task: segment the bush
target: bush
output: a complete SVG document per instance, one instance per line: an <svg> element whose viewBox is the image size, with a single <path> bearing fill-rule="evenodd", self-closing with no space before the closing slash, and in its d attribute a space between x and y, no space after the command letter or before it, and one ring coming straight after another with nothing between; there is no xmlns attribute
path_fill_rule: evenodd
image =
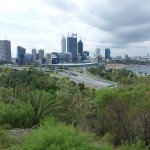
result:
<svg viewBox="0 0 150 150"><path fill-rule="evenodd" d="M35 131L30 135L26 137L26 139L20 146L14 147L12 148L15 150L98 150L105 149L98 147L100 146L93 146L95 145L91 143L91 138L89 138L87 134L78 132L71 126L66 126L66 125L61 123L57 123L52 120L46 120L48 121L44 121L44 123Z"/></svg>
<svg viewBox="0 0 150 150"><path fill-rule="evenodd" d="M21 127L25 128L28 127L32 127L35 121L35 114L33 109L30 105L26 104L25 105L19 104L13 104L15 105L10 104L6 104L1 102L0 105L0 125L5 125L5 124L9 125L14 128Z"/></svg>
<svg viewBox="0 0 150 150"><path fill-rule="evenodd" d="M122 141L130 140L135 139L135 137L140 135L141 133L143 136L144 141L148 140L150 136L150 130L149 126L150 122L150 97L149 99L150 91L150 87L145 85L142 85L138 86L131 86L114 89L110 89L98 91L96 94L95 102L96 102L95 106L97 107L99 123L100 128L98 132L102 135L108 132L112 135L113 135L113 140L115 144L119 144Z"/></svg>
<svg viewBox="0 0 150 150"><path fill-rule="evenodd" d="M12 138L9 136L5 130L2 130L0 127L0 149L4 148L8 148L13 142Z"/></svg>
<svg viewBox="0 0 150 150"><path fill-rule="evenodd" d="M150 144L149 146L147 145L146 147L146 143L140 138L136 138L133 142L129 143L131 142L126 142L120 146L119 150L149 150L150 148Z"/></svg>

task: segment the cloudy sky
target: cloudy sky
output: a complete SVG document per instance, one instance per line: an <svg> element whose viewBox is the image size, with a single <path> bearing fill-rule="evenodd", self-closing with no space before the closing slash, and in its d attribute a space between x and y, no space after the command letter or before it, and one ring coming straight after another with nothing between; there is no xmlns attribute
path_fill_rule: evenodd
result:
<svg viewBox="0 0 150 150"><path fill-rule="evenodd" d="M81 38L84 44L84 50L89 50L92 57L96 48L100 48L103 56L105 48L110 48L113 56L128 54L131 56L138 55L146 56L150 51L150 0L82 0L14 0L0 0L0 40L7 39L11 40L12 44L12 54L14 58L16 55L16 46L22 46L26 48L28 53L30 53L32 48L40 49L41 48L45 49L45 52L60 51L60 42L62 35L67 36L67 33L69 32L78 33L78 39Z"/></svg>

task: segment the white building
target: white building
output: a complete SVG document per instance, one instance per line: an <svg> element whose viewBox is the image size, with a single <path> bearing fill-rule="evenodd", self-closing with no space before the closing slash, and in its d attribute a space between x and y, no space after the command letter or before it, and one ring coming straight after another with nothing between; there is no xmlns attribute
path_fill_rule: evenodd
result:
<svg viewBox="0 0 150 150"><path fill-rule="evenodd" d="M97 48L95 52L96 52L95 55L95 57L99 57L100 55L100 48Z"/></svg>
<svg viewBox="0 0 150 150"><path fill-rule="evenodd" d="M46 53L46 64L51 64L51 54L50 53Z"/></svg>
<svg viewBox="0 0 150 150"><path fill-rule="evenodd" d="M66 38L63 36L61 40L61 52L66 52Z"/></svg>

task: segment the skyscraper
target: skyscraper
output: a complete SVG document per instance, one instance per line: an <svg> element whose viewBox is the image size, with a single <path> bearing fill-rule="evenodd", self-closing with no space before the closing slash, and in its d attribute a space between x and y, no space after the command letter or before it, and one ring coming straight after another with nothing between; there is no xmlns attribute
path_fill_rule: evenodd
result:
<svg viewBox="0 0 150 150"><path fill-rule="evenodd" d="M44 60L44 49L39 49L38 52L38 59L42 60L43 58Z"/></svg>
<svg viewBox="0 0 150 150"><path fill-rule="evenodd" d="M79 41L78 44L78 52L80 55L81 56L83 52L83 43L80 39Z"/></svg>
<svg viewBox="0 0 150 150"><path fill-rule="evenodd" d="M75 62L76 62L77 58L77 34L72 33L70 36L68 32L67 43L67 52L71 52L72 54L72 61Z"/></svg>
<svg viewBox="0 0 150 150"><path fill-rule="evenodd" d="M61 40L61 52L66 52L66 38L63 36Z"/></svg>
<svg viewBox="0 0 150 150"><path fill-rule="evenodd" d="M32 55L30 54L25 54L25 64L31 64L32 60Z"/></svg>
<svg viewBox="0 0 150 150"><path fill-rule="evenodd" d="M34 63L37 59L37 55L36 57L37 52L36 54L36 49L32 49L32 60Z"/></svg>
<svg viewBox="0 0 150 150"><path fill-rule="evenodd" d="M20 46L17 46L17 58L24 58L24 56L26 53L26 49Z"/></svg>
<svg viewBox="0 0 150 150"><path fill-rule="evenodd" d="M111 49L107 48L105 50L105 59L110 59L110 50Z"/></svg>
<svg viewBox="0 0 150 150"><path fill-rule="evenodd" d="M53 52L51 53L53 57L55 54L56 57L55 58L57 63L59 63L59 53L57 52Z"/></svg>
<svg viewBox="0 0 150 150"><path fill-rule="evenodd" d="M25 59L26 49L20 46L17 46L17 64L20 65L24 65L25 63Z"/></svg>
<svg viewBox="0 0 150 150"><path fill-rule="evenodd" d="M0 61L6 61L11 62L11 42L7 40L0 40Z"/></svg>
<svg viewBox="0 0 150 150"><path fill-rule="evenodd" d="M95 56L98 57L100 56L100 48L98 48L97 47Z"/></svg>
<svg viewBox="0 0 150 150"><path fill-rule="evenodd" d="M51 54L50 53L46 53L46 64L50 64L51 62Z"/></svg>

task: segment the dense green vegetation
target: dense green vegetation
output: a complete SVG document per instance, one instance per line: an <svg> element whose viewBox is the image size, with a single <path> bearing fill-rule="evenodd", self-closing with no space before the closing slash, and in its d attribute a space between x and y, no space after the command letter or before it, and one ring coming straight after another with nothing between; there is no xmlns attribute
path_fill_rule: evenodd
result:
<svg viewBox="0 0 150 150"><path fill-rule="evenodd" d="M134 73L125 69L106 69L105 66L102 66L98 67L92 67L87 70L92 74L97 75L102 78L112 81L113 81L124 83L128 83L126 84L132 83L132 80L137 76Z"/></svg>
<svg viewBox="0 0 150 150"><path fill-rule="evenodd" d="M140 61L136 60L111 60L111 63L123 64L128 65L134 65L132 64L137 65L149 65L150 63L149 61L142 61L138 60Z"/></svg>
<svg viewBox="0 0 150 150"><path fill-rule="evenodd" d="M85 133L78 132L78 134L72 126L68 126L64 124L60 123L56 123L55 121L51 120L46 120L38 129L29 135L27 139L23 142L21 146L14 147L13 149L16 150L25 150L23 149L30 150L47 150L45 149L54 150L62 150L60 149L69 150L84 150L82 149L89 150L95 150L99 147L91 143L92 139L91 139L90 135L86 135Z"/></svg>
<svg viewBox="0 0 150 150"><path fill-rule="evenodd" d="M132 82L122 82L123 86L119 86L118 88L110 88L96 91L92 89L85 88L84 84L77 84L66 78L58 78L51 76L49 72L44 72L34 68L30 68L29 70L18 71L7 68L0 69L0 129L0 134L4 136L0 136L0 148L5 148L13 146L12 149L17 150L58 150L62 149L67 150L71 149L76 150L85 149L90 150L111 150L115 149L122 150L130 149L135 150L148 150L150 135L150 85L149 87L150 77L135 77L132 73L128 72L123 76L121 80L130 76L132 78ZM24 136L22 142L14 142L7 133L9 130L15 128L32 128L28 135ZM118 79L123 74L117 73ZM108 72L113 76L113 73Z"/></svg>

